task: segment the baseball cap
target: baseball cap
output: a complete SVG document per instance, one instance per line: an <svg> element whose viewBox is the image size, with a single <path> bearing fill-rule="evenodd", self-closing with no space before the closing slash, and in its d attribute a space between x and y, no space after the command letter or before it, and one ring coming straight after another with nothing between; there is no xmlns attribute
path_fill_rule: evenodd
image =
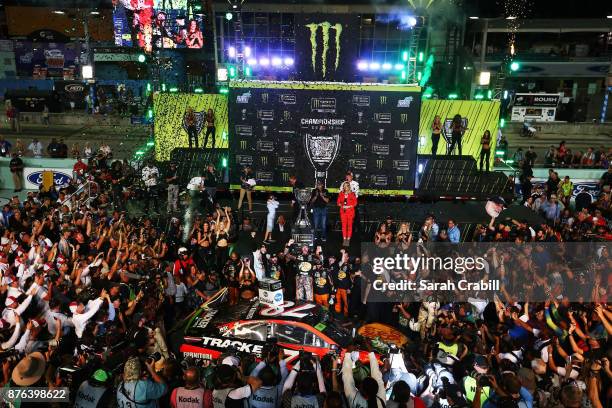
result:
<svg viewBox="0 0 612 408"><path fill-rule="evenodd" d="M98 369L93 373L92 378L93 379L101 383L105 383L109 378L108 374L105 370L101 369Z"/></svg>
<svg viewBox="0 0 612 408"><path fill-rule="evenodd" d="M9 306L15 302L18 302L18 299L16 297L12 296L8 296L5 301L5 306Z"/></svg>

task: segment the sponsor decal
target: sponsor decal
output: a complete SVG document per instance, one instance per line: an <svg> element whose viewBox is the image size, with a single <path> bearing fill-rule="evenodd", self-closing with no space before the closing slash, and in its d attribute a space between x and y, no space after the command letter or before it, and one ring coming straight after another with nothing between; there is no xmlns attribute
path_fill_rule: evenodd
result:
<svg viewBox="0 0 612 408"><path fill-rule="evenodd" d="M212 320L219 310L211 310L203 316L198 317L196 318L192 327L197 328L206 328L208 325Z"/></svg>
<svg viewBox="0 0 612 408"><path fill-rule="evenodd" d="M263 152L273 152L274 150L274 145L273 141L265 140L258 140L257 143L257 150Z"/></svg>
<svg viewBox="0 0 612 408"><path fill-rule="evenodd" d="M327 65L330 36L330 30L334 30L334 37L336 53L333 66L335 71L337 71L340 63L341 47L342 24L332 24L326 21L317 24L313 23L305 25L310 31L311 55L311 64L313 73L316 73L318 47L317 40L317 33L320 28L322 32L322 36L321 69L322 77L325 78L328 72L328 63Z"/></svg>
<svg viewBox="0 0 612 408"><path fill-rule="evenodd" d="M236 101L236 103L241 104L248 104L251 97L252 96L250 91L248 92L247 92L237 96Z"/></svg>
<svg viewBox="0 0 612 408"><path fill-rule="evenodd" d="M393 168L396 170L402 171L406 171L410 170L410 165L411 161L409 160L394 160L393 163Z"/></svg>
<svg viewBox="0 0 612 408"><path fill-rule="evenodd" d="M273 181L274 175L273 177L273 172L269 172L261 171L260 172L256 172L256 179L257 179L259 183L272 183Z"/></svg>
<svg viewBox="0 0 612 408"><path fill-rule="evenodd" d="M381 106L382 105L386 105L387 103L387 101L388 97L384 95L381 95L379 98Z"/></svg>
<svg viewBox="0 0 612 408"><path fill-rule="evenodd" d="M381 187L386 187L388 184L388 176L386 175L371 175L371 183L376 186Z"/></svg>
<svg viewBox="0 0 612 408"><path fill-rule="evenodd" d="M363 151L363 144L357 143L354 146L356 155L357 154L361 154Z"/></svg>
<svg viewBox="0 0 612 408"><path fill-rule="evenodd" d="M249 156L241 154L237 154L236 157L236 163L240 166L252 166L253 164L253 156Z"/></svg>
<svg viewBox="0 0 612 408"><path fill-rule="evenodd" d="M70 174L55 170L47 170L53 172L53 178L55 186L64 186L69 184L72 179L72 175ZM42 185L43 179L43 174L44 170L36 171L31 173L27 175L27 181L38 186Z"/></svg>
<svg viewBox="0 0 612 408"><path fill-rule="evenodd" d="M389 145L377 144L373 144L372 147L372 153L379 155L389 155L390 151L390 147Z"/></svg>
<svg viewBox="0 0 612 408"><path fill-rule="evenodd" d="M399 175L397 176L396 177L396 181L397 185L402 185L404 182L404 176Z"/></svg>
<svg viewBox="0 0 612 408"><path fill-rule="evenodd" d="M279 97L280 102L284 104L285 105L295 105L297 101L297 96L294 94L281 94Z"/></svg>
<svg viewBox="0 0 612 408"><path fill-rule="evenodd" d="M336 98L311 98L311 111L321 113L336 113Z"/></svg>
<svg viewBox="0 0 612 408"><path fill-rule="evenodd" d="M262 93L261 95L261 99L263 103L268 103L269 98L269 94L267 93Z"/></svg>
<svg viewBox="0 0 612 408"><path fill-rule="evenodd" d="M274 120L274 111L272 110L258 110L257 113L258 120L259 119L263 121L270 121Z"/></svg>
<svg viewBox="0 0 612 408"><path fill-rule="evenodd" d="M268 156L260 156L260 161L262 166L267 166L268 162Z"/></svg>
<svg viewBox="0 0 612 408"><path fill-rule="evenodd" d="M289 318L302 319L310 314L310 309L315 308L316 304L306 304L295 306L295 303L290 301L285 301L282 305L271 307L266 308L260 311L260 316L271 317L278 317Z"/></svg>
<svg viewBox="0 0 612 408"><path fill-rule="evenodd" d="M398 108L409 108L413 100L413 98L414 97L411 96L398 100L397 105Z"/></svg>
<svg viewBox="0 0 612 408"><path fill-rule="evenodd" d="M199 359L212 360L213 358L211 354L194 352L189 352L183 351L182 354L184 358L192 358Z"/></svg>
<svg viewBox="0 0 612 408"><path fill-rule="evenodd" d="M391 122L391 113L375 113L374 116L374 121L377 123L383 123L390 124Z"/></svg>
<svg viewBox="0 0 612 408"><path fill-rule="evenodd" d="M366 170L367 168L367 159L349 159L349 167L355 170Z"/></svg>
<svg viewBox="0 0 612 408"><path fill-rule="evenodd" d="M240 340L228 339L222 338L218 338L203 336L201 340L203 346L213 347L225 349L229 347L233 347L239 352L252 353L260 356L262 351L263 345L250 343Z"/></svg>
<svg viewBox="0 0 612 408"><path fill-rule="evenodd" d="M352 98L352 104L360 107L369 107L370 105L370 96L366 95L353 95Z"/></svg>
<svg viewBox="0 0 612 408"><path fill-rule="evenodd" d="M243 150L247 149L247 141L245 140L240 140L240 148Z"/></svg>
<svg viewBox="0 0 612 408"><path fill-rule="evenodd" d="M287 157L279 156L277 159L277 163L279 167L288 168L294 168L295 166L295 157Z"/></svg>
<svg viewBox="0 0 612 408"><path fill-rule="evenodd" d="M385 161L381 159L377 159L376 162L376 168L378 169L382 169L384 162Z"/></svg>
<svg viewBox="0 0 612 408"><path fill-rule="evenodd" d="M408 141L412 140L412 131L408 129L403 129L405 130L395 130L395 138L398 140L404 141Z"/></svg>
<svg viewBox="0 0 612 408"><path fill-rule="evenodd" d="M236 134L240 136L252 136L253 134L253 127L249 125L236 125Z"/></svg>
<svg viewBox="0 0 612 408"><path fill-rule="evenodd" d="M408 114L404 113L401 113L400 116L400 120L402 124L405 124L406 123L408 118Z"/></svg>

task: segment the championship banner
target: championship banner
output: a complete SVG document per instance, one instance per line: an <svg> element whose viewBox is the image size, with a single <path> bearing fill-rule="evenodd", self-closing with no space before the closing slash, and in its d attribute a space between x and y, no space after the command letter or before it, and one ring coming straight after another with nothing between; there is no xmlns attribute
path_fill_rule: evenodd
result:
<svg viewBox="0 0 612 408"><path fill-rule="evenodd" d="M192 108L195 114L198 139L198 146L202 147L206 131L205 118L208 108L214 111L216 131L215 148L228 148L228 135L227 96L218 94L206 94L156 93L153 98L155 119L154 119L155 153L156 160L165 161L170 159L171 152L176 148L189 148L188 137L184 119L188 108ZM213 146L209 136L208 147Z"/></svg>
<svg viewBox="0 0 612 408"><path fill-rule="evenodd" d="M354 69L358 54L359 21L357 14L317 14L299 13L295 15L296 59L298 79L312 81L337 81L350 82L354 80Z"/></svg>
<svg viewBox="0 0 612 408"><path fill-rule="evenodd" d="M419 135L426 143L419 143L418 154L432 154L432 126L435 116L439 115L443 124L442 135L438 144L437 155L446 155L452 140L450 126L455 114L461 115L466 130L462 138L462 154L472 156L479 160L481 148L480 142L485 130L489 130L491 135L491 152L490 163L492 168L494 162L500 111L500 101L433 100L427 100L422 103L420 118ZM454 152L457 154L457 147Z"/></svg>
<svg viewBox="0 0 612 408"><path fill-rule="evenodd" d="M308 187L315 186L315 179L323 180L331 191L336 191L343 180L347 170L352 170L364 193L395 194L410 194L414 186L416 158L418 139L417 135L420 107L420 87L402 85L356 84L301 82L235 81L230 83L229 115L231 160L232 165L231 180L232 188L240 188L239 174L242 167L249 166L253 169L258 189L269 190L283 190L287 188L290 175L294 175Z"/></svg>

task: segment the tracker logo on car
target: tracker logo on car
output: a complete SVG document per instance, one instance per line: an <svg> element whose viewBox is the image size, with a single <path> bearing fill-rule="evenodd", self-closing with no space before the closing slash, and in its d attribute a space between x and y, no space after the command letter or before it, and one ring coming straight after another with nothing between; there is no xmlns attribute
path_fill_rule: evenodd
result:
<svg viewBox="0 0 612 408"><path fill-rule="evenodd" d="M263 346L258 344L250 344L242 341L229 339L224 339L208 337L202 337L202 345L204 346L221 348L225 349L229 347L234 347L240 352L253 353L257 355L261 354Z"/></svg>

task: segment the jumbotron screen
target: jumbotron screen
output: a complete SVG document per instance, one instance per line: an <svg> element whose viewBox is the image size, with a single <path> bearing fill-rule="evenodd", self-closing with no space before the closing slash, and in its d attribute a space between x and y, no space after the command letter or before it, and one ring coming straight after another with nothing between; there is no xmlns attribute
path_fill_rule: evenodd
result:
<svg viewBox="0 0 612 408"><path fill-rule="evenodd" d="M198 49L202 48L204 43L203 30L203 15L192 0L112 0L114 7L113 17L115 45L128 47L137 46L148 52L154 49L164 49L181 48Z"/></svg>

